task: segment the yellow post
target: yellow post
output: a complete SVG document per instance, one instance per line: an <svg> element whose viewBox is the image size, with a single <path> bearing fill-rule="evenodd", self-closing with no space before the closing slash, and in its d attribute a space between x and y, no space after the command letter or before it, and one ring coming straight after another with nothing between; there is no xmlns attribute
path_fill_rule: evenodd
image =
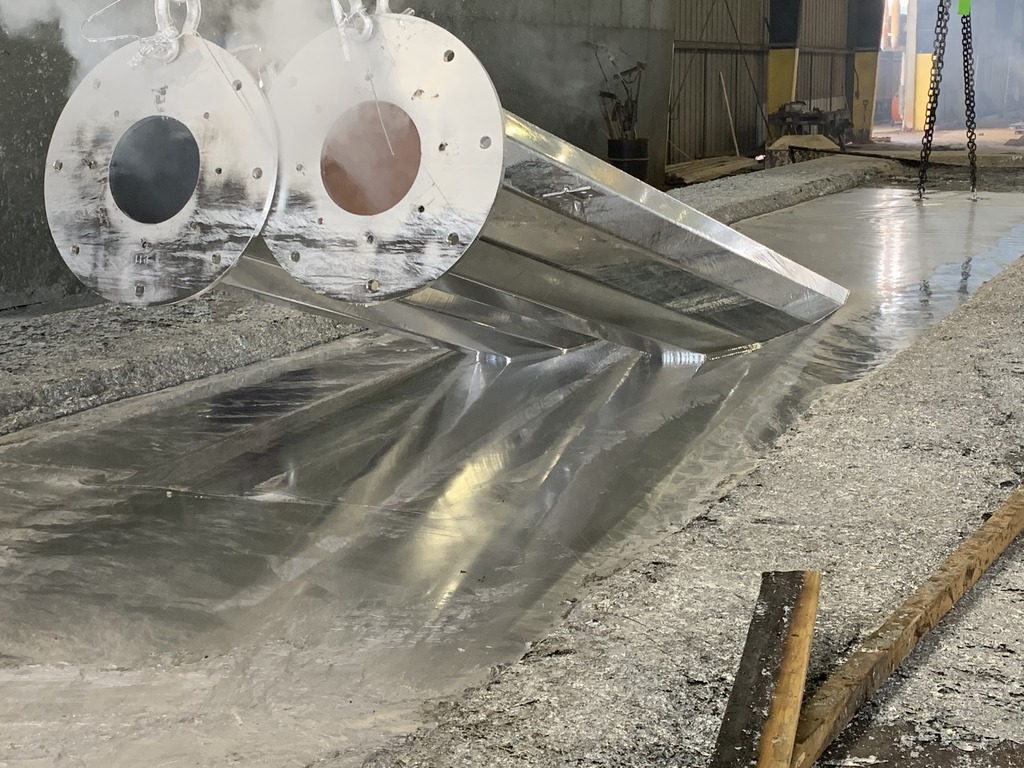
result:
<svg viewBox="0 0 1024 768"><path fill-rule="evenodd" d="M778 48L769 51L768 62L768 74L767 107L768 114L772 114L785 104L794 101L796 97L796 90L799 55L799 48Z"/></svg>
<svg viewBox="0 0 1024 768"><path fill-rule="evenodd" d="M859 141L869 140L874 123L878 69L880 54L876 52L856 52L854 60L856 91L857 96L854 101L852 115L855 138Z"/></svg>
<svg viewBox="0 0 1024 768"><path fill-rule="evenodd" d="M926 122L932 69L934 64L934 53L917 53L916 57L913 123L914 130L924 131Z"/></svg>

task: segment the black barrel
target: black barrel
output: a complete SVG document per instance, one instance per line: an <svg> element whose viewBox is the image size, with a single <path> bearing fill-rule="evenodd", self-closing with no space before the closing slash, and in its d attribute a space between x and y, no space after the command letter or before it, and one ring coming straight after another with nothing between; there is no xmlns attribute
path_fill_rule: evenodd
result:
<svg viewBox="0 0 1024 768"><path fill-rule="evenodd" d="M610 164L641 180L646 182L648 177L649 155L649 142L647 138L640 138L636 139L608 139L608 156Z"/></svg>

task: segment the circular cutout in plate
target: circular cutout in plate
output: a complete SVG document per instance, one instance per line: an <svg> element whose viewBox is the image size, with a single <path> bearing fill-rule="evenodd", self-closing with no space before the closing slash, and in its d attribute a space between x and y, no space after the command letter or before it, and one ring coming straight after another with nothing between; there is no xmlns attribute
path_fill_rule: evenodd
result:
<svg viewBox="0 0 1024 768"><path fill-rule="evenodd" d="M115 147L109 167L109 181L112 197L118 208L133 220L142 224L157 224L165 222L180 213L195 193L200 178L200 148L192 132L182 122L166 116L153 116L141 119L127 131Z"/></svg>
<svg viewBox="0 0 1024 768"><path fill-rule="evenodd" d="M336 204L344 210L357 215L374 216L392 209L408 194L418 176L422 157L420 137L414 122L402 108L386 102L362 102L349 109L331 127L324 142L321 157L321 174L327 193Z"/></svg>

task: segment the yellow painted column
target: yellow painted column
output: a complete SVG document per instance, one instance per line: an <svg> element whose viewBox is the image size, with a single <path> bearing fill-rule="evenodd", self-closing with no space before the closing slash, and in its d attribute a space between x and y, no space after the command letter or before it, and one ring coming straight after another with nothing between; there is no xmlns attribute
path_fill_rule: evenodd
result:
<svg viewBox="0 0 1024 768"><path fill-rule="evenodd" d="M934 53L917 53L916 57L914 95L913 128L917 131L924 131L926 121L932 70L934 63Z"/></svg>
<svg viewBox="0 0 1024 768"><path fill-rule="evenodd" d="M855 136L858 141L865 141L870 138L874 122L878 68L880 54L876 51L855 52L854 62L856 91L852 112L853 128Z"/></svg>
<svg viewBox="0 0 1024 768"><path fill-rule="evenodd" d="M796 97L796 90L799 55L799 49L795 48L770 49L768 59L767 113L772 114L785 104L794 101Z"/></svg>

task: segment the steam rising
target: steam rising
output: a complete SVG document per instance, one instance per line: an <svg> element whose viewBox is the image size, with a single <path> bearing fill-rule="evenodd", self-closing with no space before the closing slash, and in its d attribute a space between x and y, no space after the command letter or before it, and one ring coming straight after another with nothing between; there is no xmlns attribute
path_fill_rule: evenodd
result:
<svg viewBox="0 0 1024 768"><path fill-rule="evenodd" d="M208 0L204 7L204 17L200 31L205 38L229 48L259 45L263 50L265 59L281 66L314 37L330 27L333 19L330 0ZM115 49L126 44L128 40L112 43L91 43L83 36L82 25L91 15L108 4L110 0L0 0L0 26L8 35L30 35L37 32L40 24L59 23L68 52L78 61L78 77L73 87L95 66ZM156 24L152 0L124 0L88 25L85 33L93 39L120 35L150 36L155 32ZM173 2L171 6L179 18L183 16L184 6Z"/></svg>
<svg viewBox="0 0 1024 768"><path fill-rule="evenodd" d="M39 25L55 22L59 23L66 49L78 63L77 77L72 87L109 53L127 41L116 44L94 44L87 41L82 35L82 25L95 11L107 4L91 0L0 0L0 25L10 35L30 35L37 31ZM125 34L150 35L155 31L156 25L152 2L139 2L135 0L127 0L88 26L86 33L95 38Z"/></svg>
<svg viewBox="0 0 1024 768"><path fill-rule="evenodd" d="M259 2L237 0L227 3L230 9L225 19L227 32L226 41L228 48L259 44L267 58L282 67L303 47L318 35L333 26L333 16L330 0L263 0Z"/></svg>

